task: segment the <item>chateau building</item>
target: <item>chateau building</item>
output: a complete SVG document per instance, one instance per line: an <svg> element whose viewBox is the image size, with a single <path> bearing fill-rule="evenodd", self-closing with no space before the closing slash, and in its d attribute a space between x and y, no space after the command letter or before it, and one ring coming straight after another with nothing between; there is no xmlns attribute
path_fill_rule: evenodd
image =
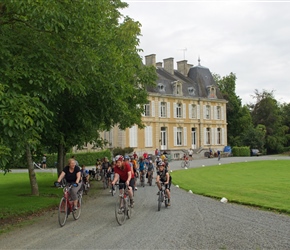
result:
<svg viewBox="0 0 290 250"><path fill-rule="evenodd" d="M214 150L223 150L227 143L226 101L223 97L218 88L209 69L200 65L200 60L198 60L198 65L194 66L187 63L187 60L177 61L177 71L174 67L174 58L169 58L165 59L161 62L156 63L156 54L145 56L145 65L155 65L158 78L156 87L149 87L147 90L149 95L148 102L145 106L145 111L142 118L146 128L140 129L136 125L125 130L121 130L115 127L110 131L105 132L101 135L109 142L109 148L122 147L132 147L139 156L145 152L153 155L156 148L163 151L170 153L172 158L180 158L185 150L188 151L191 147L197 154L210 148Z"/></svg>

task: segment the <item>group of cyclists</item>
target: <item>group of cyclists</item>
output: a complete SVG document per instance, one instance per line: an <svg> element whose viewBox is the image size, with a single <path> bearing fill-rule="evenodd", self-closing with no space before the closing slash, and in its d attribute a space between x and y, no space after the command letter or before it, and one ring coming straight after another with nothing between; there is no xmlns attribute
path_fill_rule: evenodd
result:
<svg viewBox="0 0 290 250"><path fill-rule="evenodd" d="M161 189L161 184L164 183L168 199L168 204L170 207L170 195L171 177L169 173L169 166L167 157L163 155L157 155L154 161L151 156L145 153L139 158L135 152L133 155L124 155L126 156L116 155L110 163L107 157L105 157L101 160L97 159L96 166L96 171L100 172L103 182L107 181L111 193L114 188L115 184L119 183L120 192L122 192L122 184L128 187L128 192L130 199L130 203L133 208L134 204L134 192L138 190L137 183L138 178L141 176L149 178L154 176L154 169L156 169L156 182L158 189L158 193ZM73 183L73 186L71 190L71 195L75 204L74 209L77 209L77 193L82 185L82 181L89 183L90 175L90 171L87 170L84 165L80 168L77 162L74 158L68 159L68 164L61 173L57 181L59 184L64 178L67 183Z"/></svg>

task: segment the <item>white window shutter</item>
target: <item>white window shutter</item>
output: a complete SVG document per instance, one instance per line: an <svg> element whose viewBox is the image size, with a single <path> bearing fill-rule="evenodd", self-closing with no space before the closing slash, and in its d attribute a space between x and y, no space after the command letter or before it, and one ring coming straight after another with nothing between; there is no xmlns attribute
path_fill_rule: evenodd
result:
<svg viewBox="0 0 290 250"><path fill-rule="evenodd" d="M224 120L224 109L222 105L220 109L221 113L221 119Z"/></svg>
<svg viewBox="0 0 290 250"><path fill-rule="evenodd" d="M203 105L203 118L206 119L206 105Z"/></svg>
<svg viewBox="0 0 290 250"><path fill-rule="evenodd" d="M224 128L222 128L221 131L221 143L223 146L225 142L224 141Z"/></svg>
<svg viewBox="0 0 290 250"><path fill-rule="evenodd" d="M159 111L158 116L159 117L161 117L161 101L159 101L158 104L158 113Z"/></svg>
<svg viewBox="0 0 290 250"><path fill-rule="evenodd" d="M207 137L207 132L205 127L204 129L204 145L207 145L207 139L206 141Z"/></svg>
<svg viewBox="0 0 290 250"><path fill-rule="evenodd" d="M174 106L174 117L175 119L177 115L176 112L177 104L175 102L173 108Z"/></svg>
<svg viewBox="0 0 290 250"><path fill-rule="evenodd" d="M184 146L187 146L187 127L183 127L184 143Z"/></svg>
<svg viewBox="0 0 290 250"><path fill-rule="evenodd" d="M167 118L170 118L170 102L167 102Z"/></svg>
<svg viewBox="0 0 290 250"><path fill-rule="evenodd" d="M214 120L217 120L217 106L214 106Z"/></svg>
<svg viewBox="0 0 290 250"><path fill-rule="evenodd" d="M183 104L182 112L184 120L186 117L186 104Z"/></svg>
<svg viewBox="0 0 290 250"><path fill-rule="evenodd" d="M152 147L152 126L148 126L147 127L146 126L144 130L145 134L145 147Z"/></svg>
<svg viewBox="0 0 290 250"><path fill-rule="evenodd" d="M136 125L132 126L129 130L129 137L130 137L129 139L130 147L137 147L137 126Z"/></svg>
<svg viewBox="0 0 290 250"><path fill-rule="evenodd" d="M192 104L190 104L188 105L189 109L188 108L189 119L193 118L192 117Z"/></svg>
<svg viewBox="0 0 290 250"><path fill-rule="evenodd" d="M197 105L197 119L200 119L200 105Z"/></svg>
<svg viewBox="0 0 290 250"><path fill-rule="evenodd" d="M210 106L210 119L213 120L214 120L214 107L212 106Z"/></svg>
<svg viewBox="0 0 290 250"><path fill-rule="evenodd" d="M173 127L174 139L174 146L177 146L177 127Z"/></svg>
<svg viewBox="0 0 290 250"><path fill-rule="evenodd" d="M151 116L154 117L155 117L155 103L156 102L152 101L151 100L152 112Z"/></svg>
<svg viewBox="0 0 290 250"><path fill-rule="evenodd" d="M216 145L215 138L215 128L211 128L210 132L211 130L211 143L212 145Z"/></svg>

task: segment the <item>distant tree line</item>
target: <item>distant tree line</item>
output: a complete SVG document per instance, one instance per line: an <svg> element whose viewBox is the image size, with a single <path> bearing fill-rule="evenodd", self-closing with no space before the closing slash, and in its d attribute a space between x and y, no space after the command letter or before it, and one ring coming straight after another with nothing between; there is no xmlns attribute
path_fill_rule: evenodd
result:
<svg viewBox="0 0 290 250"><path fill-rule="evenodd" d="M236 76L233 72L226 76L222 77L217 74L213 74L216 82L225 99L228 101L227 106L228 138L228 144L231 146L247 146L251 148L257 148L265 154L273 154L282 153L290 150L290 103L280 103L275 99L273 90L271 91L263 90L260 92L256 89L252 97L254 101L251 103L243 105L240 97L236 95Z"/></svg>

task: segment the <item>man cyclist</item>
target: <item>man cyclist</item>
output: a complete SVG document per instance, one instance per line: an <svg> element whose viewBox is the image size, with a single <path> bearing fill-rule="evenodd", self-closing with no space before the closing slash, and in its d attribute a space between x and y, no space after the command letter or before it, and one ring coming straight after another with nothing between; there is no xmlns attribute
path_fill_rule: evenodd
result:
<svg viewBox="0 0 290 250"><path fill-rule="evenodd" d="M89 183L89 176L90 178L89 172L85 167L85 165L82 165L81 172L81 174L83 182L88 183Z"/></svg>
<svg viewBox="0 0 290 250"><path fill-rule="evenodd" d="M122 184L127 186L128 188L128 192L131 204L131 206L132 208L134 204L132 187L130 185L131 178L132 176L131 167L129 163L125 162L123 156L120 155L116 157L116 165L114 169L115 175L114 174L114 179L112 182L113 187L118 180L119 180L119 188L121 193L122 191ZM121 183L121 187L120 185Z"/></svg>
<svg viewBox="0 0 290 250"><path fill-rule="evenodd" d="M109 162L107 157L105 157L101 166L101 172L102 180L103 182L107 180L108 176L108 170L111 165L110 162Z"/></svg>
<svg viewBox="0 0 290 250"><path fill-rule="evenodd" d="M141 178L145 178L145 172L146 162L144 157L142 157L144 156L140 157L139 164L139 174L140 180L141 182ZM145 180L142 181L145 182Z"/></svg>
<svg viewBox="0 0 290 250"><path fill-rule="evenodd" d="M130 160L130 157L126 155L125 155L124 159L125 163L129 164L131 169L131 179L129 184L133 191L133 195L134 194L135 180L135 176L133 164Z"/></svg>
<svg viewBox="0 0 290 250"><path fill-rule="evenodd" d="M157 185L159 189L158 195L162 188L161 184L162 182L165 186L165 191L167 195L168 199L168 206L170 206L170 188L171 184L170 180L170 176L168 172L165 168L165 164L162 162L160 162L159 165L159 169L157 173L156 182Z"/></svg>
<svg viewBox="0 0 290 250"><path fill-rule="evenodd" d="M149 163L147 167L147 171L148 177L147 175L148 180L148 184L149 182L150 177L153 178L154 166L152 160L149 160Z"/></svg>

